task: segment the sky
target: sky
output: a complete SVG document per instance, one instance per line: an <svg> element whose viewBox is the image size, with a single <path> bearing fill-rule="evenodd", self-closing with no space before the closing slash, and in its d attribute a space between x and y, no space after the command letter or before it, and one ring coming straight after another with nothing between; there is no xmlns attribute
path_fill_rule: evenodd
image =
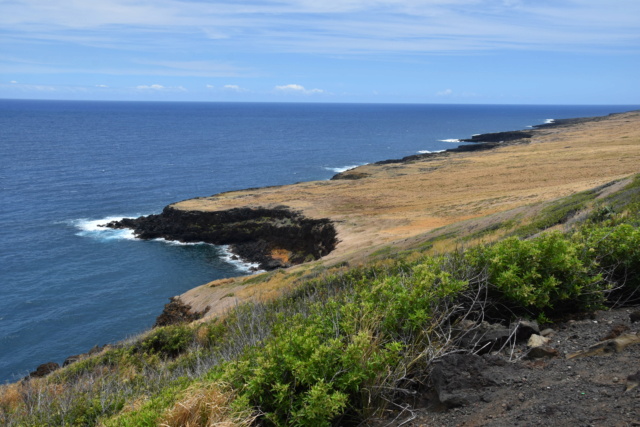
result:
<svg viewBox="0 0 640 427"><path fill-rule="evenodd" d="M35 99L174 101L311 102L438 103L472 104L640 104L640 0L4 0L0 0L0 98Z"/></svg>

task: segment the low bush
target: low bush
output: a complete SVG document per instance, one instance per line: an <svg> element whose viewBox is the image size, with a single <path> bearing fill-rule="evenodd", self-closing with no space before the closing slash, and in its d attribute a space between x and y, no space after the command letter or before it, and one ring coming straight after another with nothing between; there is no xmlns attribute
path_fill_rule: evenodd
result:
<svg viewBox="0 0 640 427"><path fill-rule="evenodd" d="M574 238L582 243L587 249L587 256L599 266L606 278L616 286L616 294L625 298L637 299L640 288L640 229L624 223L612 226L588 225L581 228Z"/></svg>
<svg viewBox="0 0 640 427"><path fill-rule="evenodd" d="M486 269L488 277L490 291L506 302L542 314L558 314L562 312L580 310L590 310L601 306L606 296L604 291L607 287L593 262L587 257L583 256L584 248L581 244L571 240L559 232L550 232L530 240L521 240L515 237L508 238L490 246L479 246L469 251L468 259L477 269Z"/></svg>
<svg viewBox="0 0 640 427"><path fill-rule="evenodd" d="M162 357L168 357L173 358L185 351L194 340L194 330L188 326L184 325L173 325L156 328L137 345L133 350L141 350L146 353L151 354L156 354Z"/></svg>

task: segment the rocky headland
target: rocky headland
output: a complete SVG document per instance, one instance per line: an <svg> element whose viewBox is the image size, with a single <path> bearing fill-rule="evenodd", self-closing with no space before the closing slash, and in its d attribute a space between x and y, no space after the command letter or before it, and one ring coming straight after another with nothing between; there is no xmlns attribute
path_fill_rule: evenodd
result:
<svg viewBox="0 0 640 427"><path fill-rule="evenodd" d="M229 245L232 252L246 261L258 264L260 269L271 270L318 259L332 251L337 243L336 232L331 222L327 219L309 219L284 207L268 208L241 207L222 211L195 211L181 210L168 206L161 214L145 216L133 219L127 218L106 224L106 227L118 229L127 228L134 230L136 237L143 239L155 239L160 238L188 243L193 242L202 242L220 245Z"/></svg>

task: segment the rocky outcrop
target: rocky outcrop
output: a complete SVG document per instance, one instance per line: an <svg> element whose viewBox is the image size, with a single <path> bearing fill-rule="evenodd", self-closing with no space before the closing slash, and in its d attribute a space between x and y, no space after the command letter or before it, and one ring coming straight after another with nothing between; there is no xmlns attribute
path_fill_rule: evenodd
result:
<svg viewBox="0 0 640 427"><path fill-rule="evenodd" d="M180 210L168 205L161 214L145 216L134 219L124 219L104 225L111 228L131 228L139 239L149 239L162 238L183 242L202 242L220 245L230 245L231 251L245 260L259 264L261 269L269 270L288 266L319 258L331 252L337 244L336 230L329 219L311 219L284 207L272 208L253 208L245 207L213 212Z"/></svg>
<svg viewBox="0 0 640 427"><path fill-rule="evenodd" d="M474 135L469 139L465 139L461 140L462 142L485 143L501 143L514 141L524 139L528 139L532 137L535 131L525 130L519 131L511 131Z"/></svg>
<svg viewBox="0 0 640 427"><path fill-rule="evenodd" d="M33 378L40 378L44 377L60 368L60 364L53 362L48 362L38 366L35 371L31 372L25 379L26 380Z"/></svg>
<svg viewBox="0 0 640 427"><path fill-rule="evenodd" d="M182 323L189 323L203 317L208 310L208 308L202 312L194 312L191 306L181 301L179 297L170 298L171 302L165 305L162 313L156 320L154 327L165 326Z"/></svg>

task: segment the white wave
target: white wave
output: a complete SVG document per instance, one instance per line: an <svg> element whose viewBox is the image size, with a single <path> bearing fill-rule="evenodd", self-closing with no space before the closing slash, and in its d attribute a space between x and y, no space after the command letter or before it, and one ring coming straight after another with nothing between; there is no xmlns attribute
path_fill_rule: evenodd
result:
<svg viewBox="0 0 640 427"><path fill-rule="evenodd" d="M455 143L459 143L461 142L460 139L442 139L444 140L439 140L440 142Z"/></svg>
<svg viewBox="0 0 640 427"><path fill-rule="evenodd" d="M337 173L341 173L358 167L362 165L349 165L351 166L335 167L336 168L328 167L324 167L325 170L328 170Z"/></svg>
<svg viewBox="0 0 640 427"><path fill-rule="evenodd" d="M175 240L171 240L163 238L156 238L151 240L159 242L169 245L174 246L187 246L204 245L210 244L208 243L200 241L198 242L183 242Z"/></svg>
<svg viewBox="0 0 640 427"><path fill-rule="evenodd" d="M543 122L546 124L551 124L555 122L555 119L547 119Z"/></svg>
<svg viewBox="0 0 640 427"><path fill-rule="evenodd" d="M427 154L438 153L446 151L447 150L437 150L433 151L425 150L421 150L417 152L420 154Z"/></svg>
<svg viewBox="0 0 640 427"><path fill-rule="evenodd" d="M88 237L103 240L135 240L135 238L133 230L127 229L113 229L104 227L107 223L131 217L107 217L100 219L79 219L71 221L70 223L79 230L76 235L84 237Z"/></svg>
<svg viewBox="0 0 640 427"><path fill-rule="evenodd" d="M247 262L242 260L231 252L228 245L223 245L218 247L222 250L221 259L228 263L233 265L237 268L242 271L254 273L259 273L264 271L259 269L259 264Z"/></svg>

